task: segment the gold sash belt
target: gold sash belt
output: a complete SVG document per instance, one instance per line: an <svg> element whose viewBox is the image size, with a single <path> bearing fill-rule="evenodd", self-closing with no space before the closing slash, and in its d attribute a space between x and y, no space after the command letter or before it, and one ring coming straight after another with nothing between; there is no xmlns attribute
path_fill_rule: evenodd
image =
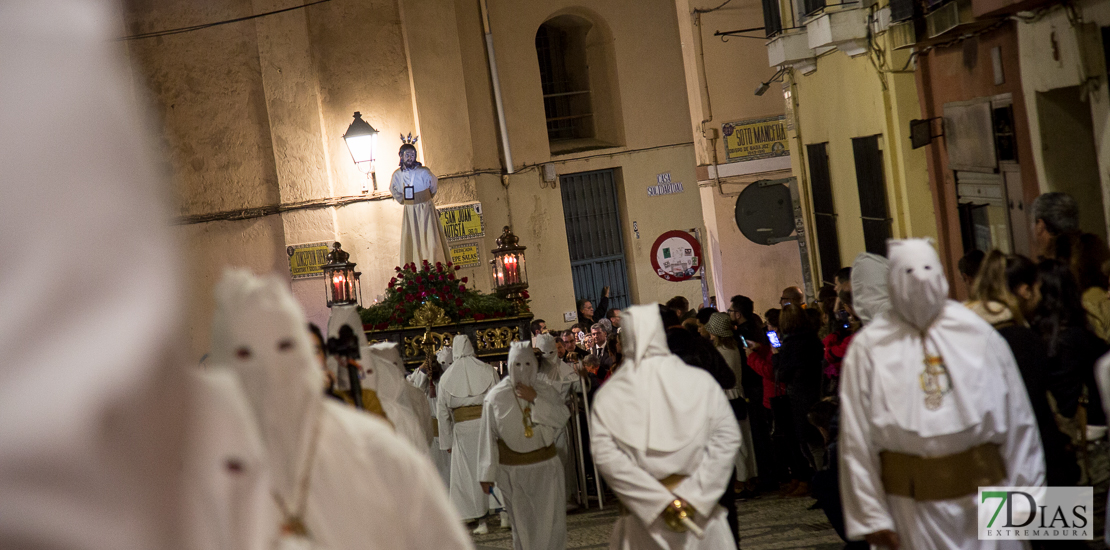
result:
<svg viewBox="0 0 1110 550"><path fill-rule="evenodd" d="M439 437L439 428L438 419L433 417L432 422L432 431L433 437Z"/></svg>
<svg viewBox="0 0 1110 550"><path fill-rule="evenodd" d="M452 409L454 422L457 423L480 419L482 415L482 405L471 405Z"/></svg>
<svg viewBox="0 0 1110 550"><path fill-rule="evenodd" d="M978 487L996 485L1006 478L1006 469L997 444L986 443L952 455L937 457L923 457L884 450L880 454L882 470L881 476L885 492L892 495L908 497L919 501L944 500L977 494Z"/></svg>
<svg viewBox="0 0 1110 550"><path fill-rule="evenodd" d="M503 465L516 466L530 465L539 463L548 460L557 456L556 449L553 444L537 450L525 453L520 453L513 450L506 445L502 440L498 439L499 463Z"/></svg>

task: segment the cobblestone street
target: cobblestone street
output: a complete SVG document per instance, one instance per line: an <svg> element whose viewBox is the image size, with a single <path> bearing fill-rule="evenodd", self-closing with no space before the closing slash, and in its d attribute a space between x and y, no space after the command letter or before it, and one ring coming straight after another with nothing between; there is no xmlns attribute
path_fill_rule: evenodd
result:
<svg viewBox="0 0 1110 550"><path fill-rule="evenodd" d="M838 550L843 544L830 525L821 510L807 510L816 501L808 498L784 498L776 493L738 503L741 534L741 547L745 550L778 550L793 549ZM568 550L608 548L608 539L618 512L614 506L601 511L594 508L587 512L568 514ZM478 550L512 549L511 531L507 529L492 529L489 534L473 537Z"/></svg>

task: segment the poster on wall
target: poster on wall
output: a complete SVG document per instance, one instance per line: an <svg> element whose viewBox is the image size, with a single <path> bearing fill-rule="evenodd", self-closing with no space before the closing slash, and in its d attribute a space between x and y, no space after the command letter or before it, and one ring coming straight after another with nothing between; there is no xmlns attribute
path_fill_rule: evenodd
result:
<svg viewBox="0 0 1110 550"><path fill-rule="evenodd" d="M476 267L480 265L480 253L478 243L468 243L450 246L451 261L454 265L465 268L470 267Z"/></svg>
<svg viewBox="0 0 1110 550"><path fill-rule="evenodd" d="M324 241L286 246L289 259L289 266L292 279L299 279L323 276L322 266L328 263L327 256L334 241Z"/></svg>
<svg viewBox="0 0 1110 550"><path fill-rule="evenodd" d="M785 115L725 123L721 127L725 141L727 162L738 162L780 157L789 155L789 149L786 132Z"/></svg>
<svg viewBox="0 0 1110 550"><path fill-rule="evenodd" d="M437 209L441 225L448 240L453 241L467 239L484 236L484 229L481 202L472 202L463 204L446 206Z"/></svg>
<svg viewBox="0 0 1110 550"><path fill-rule="evenodd" d="M685 231L673 230L660 235L653 244L650 256L653 268L658 276L668 281L677 282L689 280L697 275L702 262L700 245L695 236Z"/></svg>

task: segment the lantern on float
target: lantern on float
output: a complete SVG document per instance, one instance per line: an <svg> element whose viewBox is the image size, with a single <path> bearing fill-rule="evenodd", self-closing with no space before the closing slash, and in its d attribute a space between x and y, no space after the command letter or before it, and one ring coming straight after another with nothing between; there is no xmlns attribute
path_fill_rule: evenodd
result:
<svg viewBox="0 0 1110 550"><path fill-rule="evenodd" d="M495 293L501 297L521 301L524 297L520 294L528 288L528 283L525 262L525 253L526 247L519 245L519 239L511 231L509 226L505 226L503 232L496 240L497 247L492 252L493 259L489 260L492 267L493 287Z"/></svg>
<svg viewBox="0 0 1110 550"><path fill-rule="evenodd" d="M356 264L349 261L349 253L341 249L341 244L337 241L333 246L333 250L327 254L328 263L322 266L326 287L327 307L339 305L359 305L361 301L360 272L355 271Z"/></svg>
<svg viewBox="0 0 1110 550"><path fill-rule="evenodd" d="M375 151L378 131L361 118L361 113L356 111L352 122L343 137L353 160L360 172L366 174L368 182L372 182L373 190L377 191L376 175L374 169ZM362 188L364 193L369 191L365 183Z"/></svg>

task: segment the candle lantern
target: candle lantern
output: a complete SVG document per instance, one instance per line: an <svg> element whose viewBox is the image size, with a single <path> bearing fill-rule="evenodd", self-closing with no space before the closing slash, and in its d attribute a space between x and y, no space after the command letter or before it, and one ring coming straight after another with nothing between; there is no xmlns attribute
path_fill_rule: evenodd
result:
<svg viewBox="0 0 1110 550"><path fill-rule="evenodd" d="M328 263L322 267L326 286L327 307L338 305L361 305L360 272L355 271L356 264L349 261L349 253L341 249L341 244L337 241L333 246L333 250L327 254Z"/></svg>
<svg viewBox="0 0 1110 550"><path fill-rule="evenodd" d="M493 289L499 296L519 301L523 301L522 293L527 289L528 284L525 261L525 253L526 247L520 246L518 237L513 234L508 226L505 226L503 232L496 241L497 247L492 251L493 259L489 260L492 267Z"/></svg>
<svg viewBox="0 0 1110 550"><path fill-rule="evenodd" d="M354 162L357 168L367 176L368 182L372 182L373 190L377 191L376 175L374 170L375 150L378 131L361 118L361 113L356 111L352 122L343 137ZM367 185L363 184L363 192L368 192Z"/></svg>

